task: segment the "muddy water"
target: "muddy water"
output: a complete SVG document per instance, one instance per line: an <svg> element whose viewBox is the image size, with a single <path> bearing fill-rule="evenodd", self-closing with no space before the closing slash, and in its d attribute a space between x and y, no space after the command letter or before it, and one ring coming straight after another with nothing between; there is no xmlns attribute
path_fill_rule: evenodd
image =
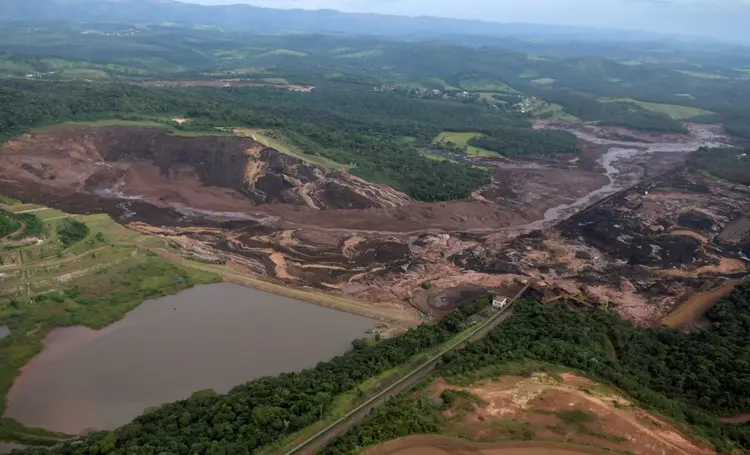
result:
<svg viewBox="0 0 750 455"><path fill-rule="evenodd" d="M11 334L10 329L6 326L0 325L0 339L1 339L5 338Z"/></svg>
<svg viewBox="0 0 750 455"><path fill-rule="evenodd" d="M559 128L576 135L580 139L594 144L611 146L606 153L599 158L598 163L602 166L609 181L606 185L596 189L568 204L561 205L548 209L545 213L543 219L525 225L521 228L528 231L541 229L569 215L577 209L582 208L637 182L631 180L619 178L624 164L636 158L641 158L654 153L675 152L692 152L697 150L701 147L727 147L722 141L723 137L710 129L700 125L688 125L690 140L683 142L660 142L649 143L632 141L612 140L601 138L592 133L574 128Z"/></svg>
<svg viewBox="0 0 750 455"><path fill-rule="evenodd" d="M210 388L222 392L253 378L306 368L346 351L352 340L374 325L373 320L226 283L196 287L172 296L145 302L120 321L98 331L82 327L57 328L47 336L44 350L27 365L14 383L8 397L7 415L27 425L69 433L80 433L89 429L108 429L126 423L149 407L184 398L198 390Z"/></svg>

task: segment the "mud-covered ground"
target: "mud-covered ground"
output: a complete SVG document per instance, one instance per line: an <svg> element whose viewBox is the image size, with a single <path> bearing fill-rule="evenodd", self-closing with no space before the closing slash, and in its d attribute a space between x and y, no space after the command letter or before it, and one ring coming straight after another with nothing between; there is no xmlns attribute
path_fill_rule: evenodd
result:
<svg viewBox="0 0 750 455"><path fill-rule="evenodd" d="M693 291L710 289L722 276L743 274L750 246L743 217L748 215L747 190L721 183L683 168L687 152L720 139L716 130L691 125L691 136L641 136L613 129L576 129L583 153L577 158L511 160L471 158L493 171L493 182L465 200L443 203L420 203L386 186L372 184L342 172L331 172L270 149L246 137L178 137L153 127L51 127L0 145L0 193L78 213L103 212L139 231L167 237L188 256L209 261L228 261L234 268L298 287L313 287L368 302L410 305L435 318L490 288L501 295L513 295L529 278L542 285L546 296L568 295L597 304L602 301L616 307L624 316L649 325ZM538 127L572 128L566 125L543 124Z"/></svg>

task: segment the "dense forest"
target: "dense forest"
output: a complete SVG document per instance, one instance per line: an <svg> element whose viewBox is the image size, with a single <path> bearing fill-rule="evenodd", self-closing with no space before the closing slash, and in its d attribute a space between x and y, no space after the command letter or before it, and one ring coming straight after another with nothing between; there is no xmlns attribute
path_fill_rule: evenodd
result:
<svg viewBox="0 0 750 455"><path fill-rule="evenodd" d="M320 455L352 455L361 453L365 448L392 440L397 438L415 434L429 434L440 433L445 427L444 418L432 404L424 397L416 398L406 395L402 395L394 398L383 407L374 409L367 421L353 428L340 437L336 438L319 452Z"/></svg>
<svg viewBox="0 0 750 455"><path fill-rule="evenodd" d="M691 155L689 162L693 166L706 171L714 176L734 182L746 185L750 185L750 150L746 149L728 148L709 148L703 147Z"/></svg>
<svg viewBox="0 0 750 455"><path fill-rule="evenodd" d="M57 454L152 454L156 453L185 454L201 453L212 454L232 454L249 453L312 424L321 416L329 413L337 396L357 388L359 384L407 361L413 356L442 343L461 331L467 318L487 307L490 303L486 297L456 310L436 325L423 325L409 330L403 335L373 344L355 341L351 351L328 362L319 363L315 368L296 373L287 373L274 377L261 378L236 387L227 394L219 395L212 392L197 392L191 398L162 406L137 418L133 422L114 431L96 432L83 439L77 439L55 446L51 452ZM33 454L50 453L42 449L29 449L24 453Z"/></svg>
<svg viewBox="0 0 750 455"><path fill-rule="evenodd" d="M495 128L491 133L469 139L468 144L496 152L506 156L543 155L552 155L575 154L579 152L578 145L578 139L571 133L563 131L545 131L517 128Z"/></svg>

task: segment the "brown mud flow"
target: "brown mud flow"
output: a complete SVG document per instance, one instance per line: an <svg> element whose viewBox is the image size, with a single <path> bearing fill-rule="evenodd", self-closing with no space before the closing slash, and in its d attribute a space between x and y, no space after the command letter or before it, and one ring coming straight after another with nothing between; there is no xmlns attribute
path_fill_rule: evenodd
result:
<svg viewBox="0 0 750 455"><path fill-rule="evenodd" d="M165 236L187 256L227 262L230 267L292 286L314 288L384 308L416 306L429 316L438 317L478 288L511 294L522 278L541 282L551 294L580 296L594 304L617 302L619 314L643 324L653 324L696 289L703 290L719 275L745 273L744 257L750 256L750 239L733 234L731 243L716 237L732 222L750 214L746 196L737 189L682 167L689 151L721 140L720 133L709 127L692 125L690 135L639 135L619 129L543 124L538 127L571 129L581 140L583 152L579 158L470 159L492 170L493 182L464 200L442 203L420 203L386 186L369 183L344 172L333 172L284 154L248 138L218 136L193 138L174 136L156 127L51 127L0 145L0 193L78 213L102 211L139 232Z"/></svg>
<svg viewBox="0 0 750 455"><path fill-rule="evenodd" d="M308 368L345 352L353 339L364 336L366 330L376 325L374 320L316 306L230 284L224 283L200 286L175 295L145 302L121 320L101 330L92 330L81 326L56 329L46 337L44 350L22 369L9 394L6 415L28 426L75 434L92 429L110 429L126 423L150 407L185 398L197 390L213 389L221 394L250 379Z"/></svg>

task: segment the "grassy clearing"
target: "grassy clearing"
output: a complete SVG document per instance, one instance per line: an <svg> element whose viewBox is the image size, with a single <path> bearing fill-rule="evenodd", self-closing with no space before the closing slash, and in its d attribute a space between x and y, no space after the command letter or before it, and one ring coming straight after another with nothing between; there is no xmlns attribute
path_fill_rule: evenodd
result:
<svg viewBox="0 0 750 455"><path fill-rule="evenodd" d="M696 71L682 70L678 70L680 73L691 76L703 79L724 80L728 80L729 78L725 76L717 74Z"/></svg>
<svg viewBox="0 0 750 455"><path fill-rule="evenodd" d="M480 98L480 99L496 104L506 105L509 104L508 101L495 99L494 96L498 93L492 92L479 92L478 94Z"/></svg>
<svg viewBox="0 0 750 455"><path fill-rule="evenodd" d="M540 79L535 79L530 82L541 85L548 85L553 84L556 80L552 78L538 78Z"/></svg>
<svg viewBox="0 0 750 455"><path fill-rule="evenodd" d="M519 75L519 77L525 79L529 79L538 78L539 74L535 70L531 69L523 69Z"/></svg>
<svg viewBox="0 0 750 455"><path fill-rule="evenodd" d="M581 121L579 118L570 114L565 111L563 106L558 104L552 103L545 103L541 108L537 109L533 112L533 115L538 116L548 116L551 118L569 122L573 122L577 123Z"/></svg>
<svg viewBox="0 0 750 455"><path fill-rule="evenodd" d="M105 71L93 69L71 68L62 70L60 74L65 77L81 79L96 79L100 80L105 79L109 79L109 74Z"/></svg>
<svg viewBox="0 0 750 455"><path fill-rule="evenodd" d="M502 155L492 151L469 145L468 141L475 137L481 136L481 133L469 132L441 132L433 141L434 144L443 144L452 143L461 148L465 148L467 155L485 157L502 157Z"/></svg>
<svg viewBox="0 0 750 455"><path fill-rule="evenodd" d="M422 155L424 158L436 161L444 161L458 163L458 161L445 157L438 155L431 154L427 153L426 153Z"/></svg>
<svg viewBox="0 0 750 455"><path fill-rule="evenodd" d="M261 58L265 57L282 55L286 56L303 57L307 56L308 54L301 52L296 51L287 49L276 49L257 55L257 58Z"/></svg>
<svg viewBox="0 0 750 455"><path fill-rule="evenodd" d="M289 84L288 80L284 78L276 77L269 77L265 78L261 78L260 81L271 84Z"/></svg>
<svg viewBox="0 0 750 455"><path fill-rule="evenodd" d="M361 59L378 56L383 54L383 50L373 49L374 50L369 50L353 53L341 55L334 58L351 59Z"/></svg>
<svg viewBox="0 0 750 455"><path fill-rule="evenodd" d="M28 244L5 241L0 242L0 284L0 324L10 328L10 336L0 341L0 410L4 410L5 398L19 369L41 350L44 338L55 327L78 325L101 328L118 320L144 300L177 292L197 284L220 281L219 276L209 271L181 267L165 260L147 250L146 246L165 243L161 238L145 236L118 225L106 215L87 215L73 217L56 210L28 204L8 206L42 239ZM4 417L0 422L0 432L4 439L35 443L34 436L60 436L43 430L26 428ZM70 228L84 222L86 229L75 228L71 233Z"/></svg>
<svg viewBox="0 0 750 455"><path fill-rule="evenodd" d="M526 54L526 59L529 61L539 62L548 61L554 61L554 59L539 56L530 54Z"/></svg>
<svg viewBox="0 0 750 455"><path fill-rule="evenodd" d="M627 102L636 104L650 111L666 115L676 120L686 120L695 117L706 115L714 115L714 112L703 109L685 106L648 102L640 101L628 98L618 98L614 99L602 99L601 102Z"/></svg>
<svg viewBox="0 0 750 455"><path fill-rule="evenodd" d="M518 94L519 92L503 82L498 80L480 79L461 79L458 84L461 89L471 92L491 92L501 94Z"/></svg>
<svg viewBox="0 0 750 455"><path fill-rule="evenodd" d="M308 154L301 149L291 144L284 138L280 134L273 131L252 129L236 129L235 134L242 137L248 137L280 152L294 157L306 162L317 165L329 170L333 170L342 171L347 169L347 166L321 156Z"/></svg>

